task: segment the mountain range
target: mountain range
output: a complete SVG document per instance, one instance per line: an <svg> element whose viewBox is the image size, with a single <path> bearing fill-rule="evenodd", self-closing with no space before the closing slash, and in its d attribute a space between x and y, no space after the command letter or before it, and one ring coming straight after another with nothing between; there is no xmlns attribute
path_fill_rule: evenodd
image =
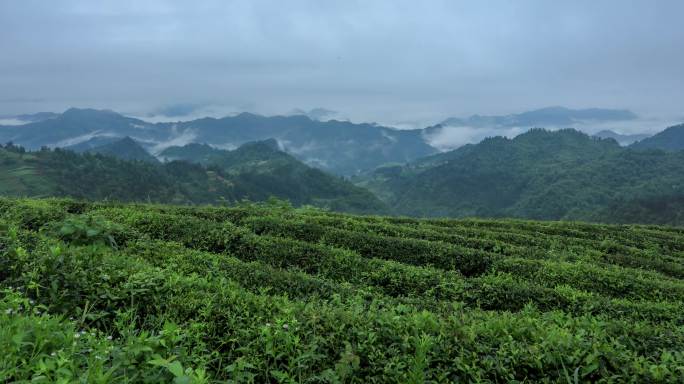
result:
<svg viewBox="0 0 684 384"><path fill-rule="evenodd" d="M571 109L559 106L555 106L514 114L489 116L473 115L467 118L452 117L444 120L441 125L448 126L493 127L552 127L569 128L581 124L605 122L614 122L634 120L639 116L628 110L622 110L595 108L585 109Z"/></svg>
<svg viewBox="0 0 684 384"><path fill-rule="evenodd" d="M627 110L601 109L597 108L576 110L560 107L550 107L521 113L501 116L472 116L468 118L448 118L439 125L423 129L401 130L374 124L359 124L336 120L320 121L321 117L335 112L318 108L310 111L294 111L301 114L268 117L247 113L221 118L207 118L169 123L151 123L106 110L80 109L72 108L61 114L49 113L15 116L16 120L25 121L24 125L0 126L0 142L12 142L28 149L38 149L43 146L67 148L79 151L85 151L111 143L125 137L131 137L153 155L159 155L166 147L195 143L206 143L218 148L231 149L251 141L277 139L280 149L311 165L339 175L354 175L388 163L407 163L439 152L430 137L446 126L466 126L482 129L482 134L487 135L489 130L515 126L524 127L568 127L584 124L633 120L638 116ZM644 137L623 137L612 133L613 138L624 144ZM604 132L602 136L612 134Z"/></svg>
<svg viewBox="0 0 684 384"><path fill-rule="evenodd" d="M204 118L185 122L152 124L141 120L123 116L115 112L89 109L70 109L56 117L16 126L0 126L0 142L11 142L29 149L38 149L43 146L69 148L82 152L130 136L153 154L158 154L167 147L192 143L210 143L216 147L230 149L251 141L274 139L278 141L280 148L307 163L337 174L350 175L390 162L405 162L438 152L423 140L421 130L400 130L372 124L358 124L342 121L316 121L304 115L267 117L246 113L220 119Z"/></svg>

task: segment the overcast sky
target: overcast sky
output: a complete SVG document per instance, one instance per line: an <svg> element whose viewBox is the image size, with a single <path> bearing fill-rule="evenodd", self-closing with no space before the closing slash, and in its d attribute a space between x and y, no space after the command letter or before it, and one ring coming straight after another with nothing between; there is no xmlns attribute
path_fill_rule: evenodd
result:
<svg viewBox="0 0 684 384"><path fill-rule="evenodd" d="M644 116L673 119L683 116L682 103L684 99L684 0L464 1L228 1L160 1L144 0L86 1L0 0L0 114L63 110L70 106L107 108L138 115L168 111L219 114L242 111L272 114L319 107L339 111L338 117L400 125L431 124L448 117L475 114L503 114L547 106L628 108Z"/></svg>

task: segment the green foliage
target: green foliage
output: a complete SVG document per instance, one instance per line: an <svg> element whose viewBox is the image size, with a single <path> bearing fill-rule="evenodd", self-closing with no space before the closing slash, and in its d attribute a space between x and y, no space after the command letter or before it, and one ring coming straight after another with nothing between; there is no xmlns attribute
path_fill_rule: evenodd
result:
<svg viewBox="0 0 684 384"><path fill-rule="evenodd" d="M67 243L75 245L92 245L96 244L107 245L113 247L117 246L116 241L112 232L116 231L116 226L98 217L86 216L85 218L77 217L70 217L62 221L53 223L51 230L53 236Z"/></svg>
<svg viewBox="0 0 684 384"><path fill-rule="evenodd" d="M684 124L680 124L675 126L669 127L663 131L653 136L632 144L630 147L639 150L658 149L670 151L679 151L684 149Z"/></svg>
<svg viewBox="0 0 684 384"><path fill-rule="evenodd" d="M129 137L125 137L125 138L100 146L88 150L88 152L101 154L116 157L123 160L136 161L142 161L150 163L158 163L159 161L138 144L136 141Z"/></svg>
<svg viewBox="0 0 684 384"><path fill-rule="evenodd" d="M597 139L575 130L568 129L552 132L537 128L510 140L502 137L489 138L476 145L467 145L456 150L418 160L398 169L381 169L368 175L356 179L357 184L368 188L387 202L397 213L416 216L481 217L516 217L540 220L584 220L615 223L646 223L680 225L684 224L684 152L644 151L621 147L613 140Z"/></svg>
<svg viewBox="0 0 684 384"><path fill-rule="evenodd" d="M169 147L160 154L169 159L187 161L220 170L234 185L236 195L249 198L254 201L264 201L273 196L288 200L296 205L310 204L334 210L361 213L383 213L386 209L383 204L369 192L352 184L347 181L304 164L292 156L278 149L278 143L273 139L270 140L247 143L232 151L223 150L200 144L189 144L183 147Z"/></svg>
<svg viewBox="0 0 684 384"><path fill-rule="evenodd" d="M173 382L177 383L256 382L679 382L684 374L684 282L680 273L684 263L684 230L653 226L620 226L504 220L433 220L347 215L309 208L295 208L279 202L221 207L195 207L74 202L67 200L0 200L0 351L0 378L10 382ZM112 237L118 247L105 246Z"/></svg>
<svg viewBox="0 0 684 384"><path fill-rule="evenodd" d="M211 156L205 160L188 155L172 157L182 160L161 164L140 154L145 151L129 138L83 154L59 149L24 153L13 146L0 147L0 196L53 197L65 196L90 200L103 200L149 202L181 204L235 203L243 200L264 201L272 197L289 200L295 205L312 205L329 209L359 213L380 213L386 210L385 205L369 192L345 180L308 166L288 154L263 144L248 144L234 151L211 150Z"/></svg>
<svg viewBox="0 0 684 384"><path fill-rule="evenodd" d="M168 322L158 334L136 330L130 319L131 313L121 313L108 334L96 329L79 329L79 323L46 313L47 306L38 304L17 291L6 289L0 293L0 350L4 351L0 363L0 377L5 382L65 383L70 382L113 383L154 383L165 382L184 383L208 383L203 367L193 368L189 366L195 363L189 356L184 341L185 335L181 329Z"/></svg>

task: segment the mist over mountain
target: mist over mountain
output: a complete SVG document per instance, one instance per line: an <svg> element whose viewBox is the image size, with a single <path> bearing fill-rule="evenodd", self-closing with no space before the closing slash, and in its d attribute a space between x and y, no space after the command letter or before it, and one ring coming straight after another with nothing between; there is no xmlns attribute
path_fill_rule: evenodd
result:
<svg viewBox="0 0 684 384"><path fill-rule="evenodd" d="M433 146L443 150L450 150L455 149L463 145L476 143L487 137L502 136L512 138L533 128L559 129L568 128L573 128L590 133L600 131L607 131L606 127L612 128L627 125L639 125L640 119L638 115L626 109L611 109L599 108L573 109L557 106L506 115L474 115L463 118L456 117L448 118L436 125L426 129L426 140ZM631 138L612 137L626 145L644 137L640 136Z"/></svg>
<svg viewBox="0 0 684 384"><path fill-rule="evenodd" d="M652 135L646 134L620 134L610 130L603 130L593 134L593 136L601 138L608 138L613 139L618 142L622 146L627 146L636 142L647 138Z"/></svg>
<svg viewBox="0 0 684 384"><path fill-rule="evenodd" d="M169 146L180 146L190 143L207 143L218 148L235 148L247 142L275 138L283 150L309 164L337 174L353 175L387 163L404 163L445 150L454 149L466 144L478 142L486 137L500 135L514 137L537 125L549 128L571 125L591 130L594 125L612 122L636 121L637 116L630 111L595 108L576 110L560 107L550 107L532 111L502 116L472 116L468 118L449 118L440 124L422 129L401 130L374 124L322 119L335 115L334 111L318 107L309 111L295 110L292 115L269 117L248 113L220 118L208 117L185 121L151 123L142 119L127 117L112 111L72 108L61 114L43 113L32 115L21 125L0 126L0 142L12 142L30 149L37 149L43 146L68 148L83 152L112 143L125 137L130 137L155 156ZM173 104L164 113L181 117L202 107L188 104ZM603 130L596 135L613 138L625 145L645 137L640 135L619 136Z"/></svg>
<svg viewBox="0 0 684 384"><path fill-rule="evenodd" d="M314 108L308 111L297 108L291 111L291 115L303 115L308 117L314 120L320 120L318 121L328 120L336 116L339 112L323 108Z"/></svg>
<svg viewBox="0 0 684 384"><path fill-rule="evenodd" d="M496 116L486 116L474 115L467 118L461 118L453 117L444 120L441 124L445 126L497 127L551 127L570 128L578 124L584 124L592 122L611 122L633 120L638 119L637 115L628 110L606 109L601 108L579 109L571 109L558 106L554 106L515 114Z"/></svg>
<svg viewBox="0 0 684 384"><path fill-rule="evenodd" d="M190 143L209 143L218 148L235 148L247 142L272 138L277 140L281 148L304 162L338 174L352 174L390 162L407 162L438 151L424 141L420 130L400 130L373 124L358 124L342 121L316 121L304 115L266 117L248 113L222 118L204 118L185 122L167 123L151 123L121 115L111 111L72 108L55 118L23 125L0 127L0 142L12 142L35 150L43 146L70 148L83 151L104 145L128 136L135 140L154 155L171 146L180 146Z"/></svg>

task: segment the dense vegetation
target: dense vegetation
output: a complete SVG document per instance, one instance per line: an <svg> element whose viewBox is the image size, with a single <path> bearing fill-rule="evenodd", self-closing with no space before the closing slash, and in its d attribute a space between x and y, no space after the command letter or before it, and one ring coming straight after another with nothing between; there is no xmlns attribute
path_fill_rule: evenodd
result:
<svg viewBox="0 0 684 384"><path fill-rule="evenodd" d="M68 200L0 200L0 377L6 381L169 382L415 382L678 382L684 374L684 230L654 226L620 226L505 220L456 220L353 216L312 209L294 209L283 203L221 207L193 207L80 202Z"/></svg>
<svg viewBox="0 0 684 384"><path fill-rule="evenodd" d="M631 147L635 149L660 149L668 151L679 151L684 150L684 124L674 126L670 127L659 133L649 138L645 139L633 144Z"/></svg>
<svg viewBox="0 0 684 384"><path fill-rule="evenodd" d="M116 157L123 160L142 161L153 163L158 163L159 161L139 144L136 141L129 137L125 137L125 138L95 147L87 150L88 152L95 153Z"/></svg>
<svg viewBox="0 0 684 384"><path fill-rule="evenodd" d="M383 204L370 193L343 180L311 168L284 154L288 162L275 162L270 160L278 155L271 149L263 151L260 171L253 169L237 173L228 171L216 166L204 166L181 161L158 164L146 161L127 161L106 155L87 153L81 154L61 149L26 152L23 148L12 145L0 146L0 195L36 197L67 196L92 200L101 200L159 202L178 204L196 204L236 202L244 199L265 200L272 196L289 199L296 205L310 204L341 211L360 212L378 212L383 210ZM259 157L259 152L248 146L243 152L239 149L235 153L250 152L254 161Z"/></svg>
<svg viewBox="0 0 684 384"><path fill-rule="evenodd" d="M595 138L571 129L553 132L540 129L534 129L513 139L499 137L487 139L480 143L419 160L406 166L391 166L380 168L367 177L357 179L358 184L367 187L384 199L400 214L434 216L518 217L535 219L580 220L620 223L636 222L682 225L684 221L681 199L684 194L684 152L668 152L656 150L639 151L620 147L616 141Z"/></svg>
<svg viewBox="0 0 684 384"><path fill-rule="evenodd" d="M184 161L218 168L233 181L237 189L254 201L263 201L272 196L286 199L295 205L310 204L329 207L336 210L375 213L381 213L387 209L371 192L354 185L345 180L304 164L288 154L278 149L277 140L269 140L247 143L232 151L217 149L205 144L191 144L181 147L169 147L159 155L169 160Z"/></svg>

